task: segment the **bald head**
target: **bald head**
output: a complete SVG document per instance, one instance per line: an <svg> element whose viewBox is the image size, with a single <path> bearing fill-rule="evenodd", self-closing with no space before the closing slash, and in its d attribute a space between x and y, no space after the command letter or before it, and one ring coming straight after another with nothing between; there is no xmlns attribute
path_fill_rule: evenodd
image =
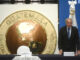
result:
<svg viewBox="0 0 80 60"><path fill-rule="evenodd" d="M67 27L71 27L72 25L72 19L68 18L66 20L66 25Z"/></svg>

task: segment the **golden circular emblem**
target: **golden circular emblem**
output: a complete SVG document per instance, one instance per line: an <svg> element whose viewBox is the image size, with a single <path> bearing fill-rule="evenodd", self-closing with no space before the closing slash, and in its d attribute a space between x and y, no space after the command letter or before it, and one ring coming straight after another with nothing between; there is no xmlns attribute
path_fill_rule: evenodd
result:
<svg viewBox="0 0 80 60"><path fill-rule="evenodd" d="M41 14L37 12L29 10L23 10L15 12L14 13L5 18L3 22L1 23L0 28L0 54L16 54L17 52L17 48L22 45L24 45L29 46L29 47L33 54L52 54L54 53L56 48L56 44L57 38L55 29L53 25L48 18L47 18Z"/></svg>

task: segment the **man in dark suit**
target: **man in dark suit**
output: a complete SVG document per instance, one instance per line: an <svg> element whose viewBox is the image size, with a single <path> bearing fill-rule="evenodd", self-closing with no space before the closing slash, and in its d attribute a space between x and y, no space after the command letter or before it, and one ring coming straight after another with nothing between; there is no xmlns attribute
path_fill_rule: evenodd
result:
<svg viewBox="0 0 80 60"><path fill-rule="evenodd" d="M62 55L64 51L65 52L76 52L77 51L78 52L80 48L79 47L79 40L78 29L77 28L72 26L72 20L69 18L67 18L66 21L66 26L62 27L59 33L59 39L58 43L59 49L59 54ZM74 54L77 55L77 53Z"/></svg>

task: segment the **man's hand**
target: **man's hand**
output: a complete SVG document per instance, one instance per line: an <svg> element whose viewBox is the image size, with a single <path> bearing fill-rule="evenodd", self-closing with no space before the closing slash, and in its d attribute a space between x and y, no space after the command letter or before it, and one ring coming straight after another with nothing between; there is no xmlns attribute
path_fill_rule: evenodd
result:
<svg viewBox="0 0 80 60"><path fill-rule="evenodd" d="M78 50L75 55L76 56L80 55L80 50Z"/></svg>
<svg viewBox="0 0 80 60"><path fill-rule="evenodd" d="M80 55L80 50L79 51L78 49L77 54Z"/></svg>
<svg viewBox="0 0 80 60"><path fill-rule="evenodd" d="M59 51L60 56L61 54L62 56L63 51L61 48Z"/></svg>

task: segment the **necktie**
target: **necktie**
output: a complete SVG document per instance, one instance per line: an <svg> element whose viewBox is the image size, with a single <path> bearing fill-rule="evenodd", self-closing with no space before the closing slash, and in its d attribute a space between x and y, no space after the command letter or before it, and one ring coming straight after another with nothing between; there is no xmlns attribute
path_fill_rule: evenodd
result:
<svg viewBox="0 0 80 60"><path fill-rule="evenodd" d="M70 28L68 28L68 33L67 31L68 37L69 39L70 37Z"/></svg>

